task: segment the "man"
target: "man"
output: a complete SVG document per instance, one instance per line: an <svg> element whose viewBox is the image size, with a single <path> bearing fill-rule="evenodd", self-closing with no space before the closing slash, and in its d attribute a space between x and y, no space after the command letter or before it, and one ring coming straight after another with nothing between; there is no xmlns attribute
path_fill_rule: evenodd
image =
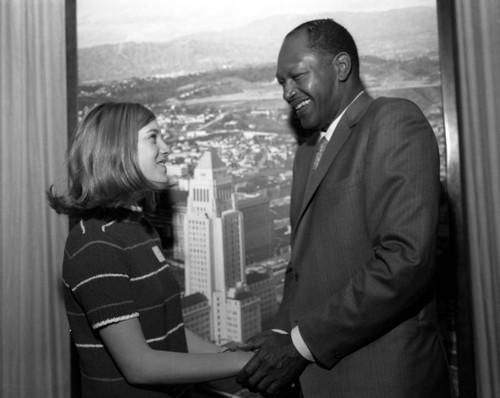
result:
<svg viewBox="0 0 500 398"><path fill-rule="evenodd" d="M256 349L256 354L236 379L244 386L268 396L274 394L300 376L303 397L375 398L448 397L451 393L445 352L438 336L433 291L434 263L440 186L438 148L431 126L416 105L407 100L384 98L373 100L364 90L359 75L359 63L356 46L350 34L332 19L310 21L299 26L287 35L279 53L276 76L283 89L283 97L295 111L304 130L320 132L298 147L295 159L290 213L292 230L290 263L287 268L283 300L276 317L273 331L266 331L248 341L243 347Z"/></svg>

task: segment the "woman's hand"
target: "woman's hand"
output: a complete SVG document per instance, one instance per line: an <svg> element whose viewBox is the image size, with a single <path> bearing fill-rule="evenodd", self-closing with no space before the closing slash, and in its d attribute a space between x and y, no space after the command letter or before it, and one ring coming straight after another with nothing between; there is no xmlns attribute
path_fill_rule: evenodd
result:
<svg viewBox="0 0 500 398"><path fill-rule="evenodd" d="M150 385L155 384L180 384L195 383L216 380L235 376L253 356L252 352L238 351L234 352L228 351L222 354L221 347L206 341L190 331L186 331L186 336L189 348L197 347L198 353L183 353L168 351L153 350L147 343L138 319L134 318L114 324L112 324L98 331L106 347L127 381L132 384Z"/></svg>

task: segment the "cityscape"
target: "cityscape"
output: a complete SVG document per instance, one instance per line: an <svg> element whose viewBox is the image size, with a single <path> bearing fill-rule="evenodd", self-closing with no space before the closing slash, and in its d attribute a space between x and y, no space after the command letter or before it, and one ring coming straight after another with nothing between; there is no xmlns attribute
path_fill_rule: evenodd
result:
<svg viewBox="0 0 500 398"><path fill-rule="evenodd" d="M148 216L159 231L170 264L184 292L182 301L185 326L201 336L218 344L244 340L269 326L281 300L285 271L290 255L290 228L288 216L290 201L293 159L298 139L292 127L290 111L281 97L281 90L274 77L275 66L271 61L248 65L231 65L189 72L179 70L113 79L79 79L79 117L97 103L108 101L133 101L143 103L156 114L162 135L169 146L167 170L171 185L169 192L161 195L158 210ZM444 126L442 112L438 52L434 50L396 57L380 57L361 53L361 75L367 91L371 96L396 96L409 98L418 104L434 128L442 158L441 177L444 181L446 171ZM260 396L239 388L233 381L213 385L198 396L217 396L217 391L224 391L224 396L243 397ZM92 65L87 61L79 61L81 65Z"/></svg>

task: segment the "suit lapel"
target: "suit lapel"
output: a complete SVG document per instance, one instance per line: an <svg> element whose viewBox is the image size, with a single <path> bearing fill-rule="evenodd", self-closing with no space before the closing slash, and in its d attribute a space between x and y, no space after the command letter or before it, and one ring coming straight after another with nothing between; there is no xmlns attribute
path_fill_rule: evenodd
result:
<svg viewBox="0 0 500 398"><path fill-rule="evenodd" d="M299 212L301 210L304 197L309 179L313 158L316 152L316 148L315 141L318 139L315 137L308 142L303 143L301 147L297 151L294 172L292 190L292 196L290 214L290 221L293 228L298 218ZM302 165L311 165L308 167L298 167L297 164Z"/></svg>
<svg viewBox="0 0 500 398"><path fill-rule="evenodd" d="M295 225L292 225L292 231L295 231L316 191L327 173L339 152L349 136L353 127L363 115L373 100L365 92L353 103L342 117L327 146L317 170L313 173L310 172L311 167L301 167L301 174L297 180L301 182L301 188L297 193L297 197L295 201L297 204L301 203L300 210L295 220ZM315 151L311 151L314 152L303 159L304 161L308 158L311 165ZM301 201L299 195L303 193L303 200ZM294 240L295 232L291 239ZM306 169L308 174L304 173Z"/></svg>

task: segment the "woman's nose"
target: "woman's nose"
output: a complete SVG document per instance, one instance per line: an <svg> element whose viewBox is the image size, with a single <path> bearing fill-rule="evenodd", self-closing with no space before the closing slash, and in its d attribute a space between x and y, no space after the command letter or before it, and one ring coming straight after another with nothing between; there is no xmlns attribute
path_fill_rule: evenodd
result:
<svg viewBox="0 0 500 398"><path fill-rule="evenodd" d="M159 136L159 139L157 140L157 144L159 148L162 152L169 152L170 148L168 144L164 141L163 137Z"/></svg>

